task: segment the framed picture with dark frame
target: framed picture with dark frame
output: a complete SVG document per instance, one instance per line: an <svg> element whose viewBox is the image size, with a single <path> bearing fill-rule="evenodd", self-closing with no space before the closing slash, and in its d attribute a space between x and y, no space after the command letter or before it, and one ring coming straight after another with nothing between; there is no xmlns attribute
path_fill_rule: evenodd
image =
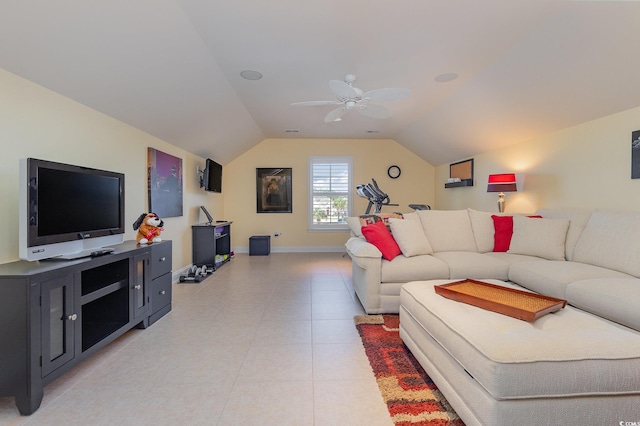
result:
<svg viewBox="0 0 640 426"><path fill-rule="evenodd" d="M468 186L474 186L474 158L450 164L450 175L449 182L445 183L445 188L450 188Z"/></svg>
<svg viewBox="0 0 640 426"><path fill-rule="evenodd" d="M256 186L257 208L257 213L292 213L292 168L256 168Z"/></svg>

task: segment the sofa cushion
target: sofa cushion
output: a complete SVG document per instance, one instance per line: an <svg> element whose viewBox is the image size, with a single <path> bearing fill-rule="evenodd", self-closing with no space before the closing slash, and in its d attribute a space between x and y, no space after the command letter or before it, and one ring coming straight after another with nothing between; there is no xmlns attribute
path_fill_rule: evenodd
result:
<svg viewBox="0 0 640 426"><path fill-rule="evenodd" d="M497 258L510 264L524 262L537 261L542 260L538 257L525 255L515 254L503 252L488 252L485 256Z"/></svg>
<svg viewBox="0 0 640 426"><path fill-rule="evenodd" d="M607 279L592 279L576 281L568 284L566 291L567 300L574 306L602 317L640 331L640 279L634 278L609 278Z"/></svg>
<svg viewBox="0 0 640 426"><path fill-rule="evenodd" d="M395 212L393 213L376 213L360 215L359 218L361 226L366 226L378 222L382 222L388 226L388 220L391 218L395 218L402 219L404 214Z"/></svg>
<svg viewBox="0 0 640 426"><path fill-rule="evenodd" d="M494 223L492 219L492 215L507 215L502 213L495 214L495 213L473 210L468 208L468 212L472 227L474 237L478 252L481 253L491 252L494 247L494 235L495 231L494 227Z"/></svg>
<svg viewBox="0 0 640 426"><path fill-rule="evenodd" d="M566 261L555 261L537 260L539 261L522 262L512 263L509 269L509 280L514 282L526 288L545 295L562 299L566 299L566 289L569 283L575 281L593 278L633 278L630 275L604 268L582 263Z"/></svg>
<svg viewBox="0 0 640 426"><path fill-rule="evenodd" d="M510 253L536 256L551 260L565 260L565 242L569 221L565 219L555 219L533 218L518 216L514 216L513 221L513 234L508 252Z"/></svg>
<svg viewBox="0 0 640 426"><path fill-rule="evenodd" d="M449 269L446 263L430 255L422 255L407 258L403 256L396 257L392 262L386 260L382 260L381 269L381 283L390 283L407 282L416 280L431 279L435 279L445 277L449 277Z"/></svg>
<svg viewBox="0 0 640 426"><path fill-rule="evenodd" d="M449 282L450 280L406 283L401 290L401 319L404 312L414 319L496 400L577 396L582 395L609 395L637 393L640 388L640 334L628 328L614 326L607 321L569 306L553 314L546 315L531 323L445 298L435 293L433 286ZM507 283L486 280L493 283L515 288Z"/></svg>
<svg viewBox="0 0 640 426"><path fill-rule="evenodd" d="M573 260L575 246L590 217L591 213L590 211L578 210L560 210L543 208L536 211L536 215L540 215L544 218L557 219L566 219L570 222L565 243L565 256L567 260Z"/></svg>
<svg viewBox="0 0 640 426"><path fill-rule="evenodd" d="M350 237L345 244L347 250L353 257L370 258L381 258L381 254L380 250L373 245L367 242L364 238L356 237Z"/></svg>
<svg viewBox="0 0 640 426"><path fill-rule="evenodd" d="M487 256L486 254L471 252L440 252L433 255L447 264L449 268L449 274L448 278L455 279L473 278L478 279L495 279L508 280L509 263L494 257Z"/></svg>
<svg viewBox="0 0 640 426"><path fill-rule="evenodd" d="M382 253L382 257L387 260L392 260L398 255L402 253L399 247L387 227L381 220L372 224L362 227L362 232L367 241L375 246Z"/></svg>
<svg viewBox="0 0 640 426"><path fill-rule="evenodd" d="M640 226L640 212L619 212L596 210L591 215L575 247L574 254L574 260L580 262L612 269L640 277Z"/></svg>
<svg viewBox="0 0 640 426"><path fill-rule="evenodd" d="M513 216L504 215L506 216L492 215L491 217L493 222L495 231L494 234L494 241L493 252L506 252L510 249L510 244L513 234ZM534 216L526 216L530 218L540 218L543 216L536 215Z"/></svg>
<svg viewBox="0 0 640 426"><path fill-rule="evenodd" d="M357 237L363 237L361 230L362 226L361 222L359 217L348 217L347 216L346 221L353 235Z"/></svg>
<svg viewBox="0 0 640 426"><path fill-rule="evenodd" d="M389 218L389 224L392 235L400 248L404 256L409 257L427 254L432 254L433 250L425 234L419 219L401 219Z"/></svg>
<svg viewBox="0 0 640 426"><path fill-rule="evenodd" d="M381 221L388 227L388 220L391 218L397 218L402 219L404 215L401 213L374 213L372 214L367 214L361 215L357 217L347 217L346 221L353 235L359 237L363 237L361 230L362 227Z"/></svg>
<svg viewBox="0 0 640 426"><path fill-rule="evenodd" d="M503 216L491 215L494 225L494 243L493 252L506 252L509 250L513 232L513 216Z"/></svg>
<svg viewBox="0 0 640 426"><path fill-rule="evenodd" d="M450 211L438 210L421 210L417 212L426 236L434 252L451 251L464 251L477 252L477 250L469 216L467 210L454 210Z"/></svg>

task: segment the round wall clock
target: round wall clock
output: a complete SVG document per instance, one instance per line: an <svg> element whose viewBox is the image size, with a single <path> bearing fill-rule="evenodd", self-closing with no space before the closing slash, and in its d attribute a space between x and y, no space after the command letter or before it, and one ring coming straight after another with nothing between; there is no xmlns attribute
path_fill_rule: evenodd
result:
<svg viewBox="0 0 640 426"><path fill-rule="evenodd" d="M393 165L388 168L387 173L390 178L395 179L399 177L401 173L401 169L396 165Z"/></svg>

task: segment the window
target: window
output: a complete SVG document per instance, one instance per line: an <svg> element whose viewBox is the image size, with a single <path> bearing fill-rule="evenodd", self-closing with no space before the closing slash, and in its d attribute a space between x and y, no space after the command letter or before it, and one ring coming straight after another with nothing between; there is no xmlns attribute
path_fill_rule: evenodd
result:
<svg viewBox="0 0 640 426"><path fill-rule="evenodd" d="M352 186L351 181L352 157L309 157L309 230L321 230L340 231L349 229L345 218L351 215L352 207Z"/></svg>

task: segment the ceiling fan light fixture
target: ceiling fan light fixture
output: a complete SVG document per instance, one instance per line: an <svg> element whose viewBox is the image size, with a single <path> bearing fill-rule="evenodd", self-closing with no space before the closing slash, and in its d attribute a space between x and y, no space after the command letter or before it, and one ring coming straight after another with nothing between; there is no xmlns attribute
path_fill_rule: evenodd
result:
<svg viewBox="0 0 640 426"><path fill-rule="evenodd" d="M341 105L341 106L329 112L325 117L324 121L327 123L338 121L347 111L356 110L363 115L368 117L381 119L390 118L391 112L385 107L377 103L380 102L391 101L404 98L410 95L411 91L405 88L390 88L376 89L365 92L358 88L351 86L355 79L355 75L347 74L344 81L334 80L329 80L329 87L336 96L337 101L315 101L297 102L290 104L296 106Z"/></svg>

